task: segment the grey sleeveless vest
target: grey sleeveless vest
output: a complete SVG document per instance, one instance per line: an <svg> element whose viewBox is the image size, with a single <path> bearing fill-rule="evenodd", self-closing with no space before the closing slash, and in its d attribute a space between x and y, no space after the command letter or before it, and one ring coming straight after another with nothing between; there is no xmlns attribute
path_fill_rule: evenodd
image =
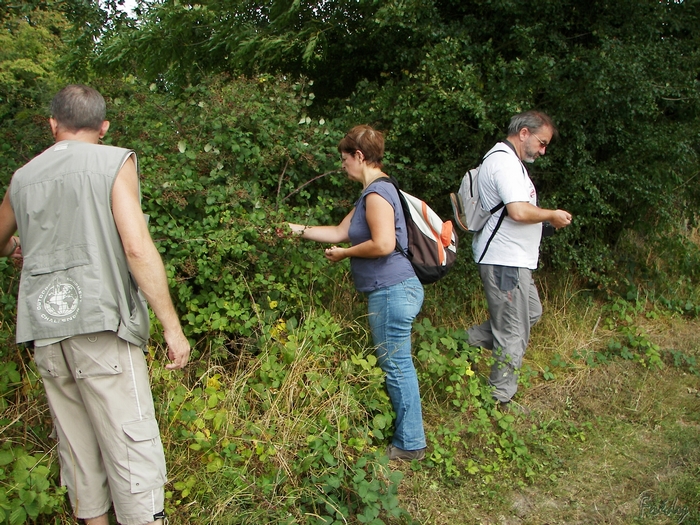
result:
<svg viewBox="0 0 700 525"><path fill-rule="evenodd" d="M120 237L113 218L111 206L112 187L119 171L132 151L125 149L76 141L62 141L54 145L15 172L10 187L10 197L17 223L24 259L18 299L16 339L17 343L111 330L128 342L143 347L149 338L149 319L147 305L130 273Z"/></svg>

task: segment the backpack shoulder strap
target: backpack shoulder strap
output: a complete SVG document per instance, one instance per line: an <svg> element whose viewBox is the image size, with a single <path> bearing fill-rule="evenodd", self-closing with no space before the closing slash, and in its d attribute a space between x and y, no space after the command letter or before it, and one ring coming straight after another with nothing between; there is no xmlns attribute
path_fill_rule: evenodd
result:
<svg viewBox="0 0 700 525"><path fill-rule="evenodd" d="M507 217L507 208L504 207L503 202L499 205L505 209L500 216L496 225L486 244L482 253L476 264L480 263L483 259L490 245L490 244L501 225L506 215Z"/></svg>
<svg viewBox="0 0 700 525"><path fill-rule="evenodd" d="M501 201L499 204L489 210L490 214L492 215L498 211L503 208L503 211L499 217L498 221L492 233L489 238L479 259L477 262L477 264L482 261L493 239L500 227L505 217L508 213L504 203ZM483 157L482 162L488 157L493 154L500 152L505 153L509 152L506 150L494 150Z"/></svg>
<svg viewBox="0 0 700 525"><path fill-rule="evenodd" d="M495 153L501 152L504 153L508 153L508 151L506 150L495 150L488 153L483 157L480 165L479 170L483 164L483 161L490 156ZM489 210L489 213L492 215L499 210L504 207L504 204L505 203L501 202Z"/></svg>
<svg viewBox="0 0 700 525"><path fill-rule="evenodd" d="M398 182L395 177L391 176L377 178L373 183L378 182L383 182L392 184L395 188L401 205L402 211L404 218L405 225L407 221L407 217L410 213L408 205L402 193ZM396 235L395 250L403 255L408 258L408 255L405 250L401 247L398 237ZM406 224L406 232L408 235L408 228Z"/></svg>

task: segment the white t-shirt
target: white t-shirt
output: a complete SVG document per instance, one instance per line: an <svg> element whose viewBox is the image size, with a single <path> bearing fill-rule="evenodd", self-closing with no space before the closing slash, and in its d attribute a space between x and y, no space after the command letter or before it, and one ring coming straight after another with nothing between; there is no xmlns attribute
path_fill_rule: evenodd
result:
<svg viewBox="0 0 700 525"><path fill-rule="evenodd" d="M508 144L500 142L488 152L499 151L490 155L483 161L479 178L479 192L484 209L491 209L501 202L508 204L512 202L528 202L533 205L537 205L537 196L535 188L522 162ZM541 223L529 224L518 222L506 216L491 242L481 264L487 264L536 269L538 264L539 251L542 229ZM478 262L491 235L505 207L491 216L482 230L474 235L472 246L474 258Z"/></svg>

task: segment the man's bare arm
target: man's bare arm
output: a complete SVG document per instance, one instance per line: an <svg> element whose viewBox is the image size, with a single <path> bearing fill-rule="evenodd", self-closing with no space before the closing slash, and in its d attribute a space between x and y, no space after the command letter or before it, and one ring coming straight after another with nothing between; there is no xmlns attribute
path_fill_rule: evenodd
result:
<svg viewBox="0 0 700 525"><path fill-rule="evenodd" d="M183 332L169 292L167 278L162 260L151 238L139 201L138 176L134 159L130 157L119 172L112 191L112 209L115 221L131 272L153 311L163 326L165 339L168 346L168 357L172 360L165 368L175 369L184 367L189 362L190 346Z"/></svg>
<svg viewBox="0 0 700 525"><path fill-rule="evenodd" d="M9 190L6 193L0 206L0 256L5 257L21 257L20 243L19 238L13 235L17 228L15 216L10 203Z"/></svg>
<svg viewBox="0 0 700 525"><path fill-rule="evenodd" d="M568 212L560 209L554 210L540 208L529 203L525 202L512 202L506 205L509 217L516 221L531 224L548 221L556 228L561 228L567 226L571 223L572 215Z"/></svg>

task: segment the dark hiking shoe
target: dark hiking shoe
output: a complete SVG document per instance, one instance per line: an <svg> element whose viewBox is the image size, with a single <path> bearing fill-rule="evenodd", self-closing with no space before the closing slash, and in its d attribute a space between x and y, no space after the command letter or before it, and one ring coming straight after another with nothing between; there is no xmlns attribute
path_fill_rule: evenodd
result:
<svg viewBox="0 0 700 525"><path fill-rule="evenodd" d="M527 407L512 400L507 402L497 401L497 409L505 413L509 413L514 415L518 415L526 417L531 414L531 410Z"/></svg>
<svg viewBox="0 0 700 525"><path fill-rule="evenodd" d="M401 449L392 445L388 445L386 453L390 460L403 460L407 461L416 460L421 461L425 456L426 448L415 450L410 451Z"/></svg>

